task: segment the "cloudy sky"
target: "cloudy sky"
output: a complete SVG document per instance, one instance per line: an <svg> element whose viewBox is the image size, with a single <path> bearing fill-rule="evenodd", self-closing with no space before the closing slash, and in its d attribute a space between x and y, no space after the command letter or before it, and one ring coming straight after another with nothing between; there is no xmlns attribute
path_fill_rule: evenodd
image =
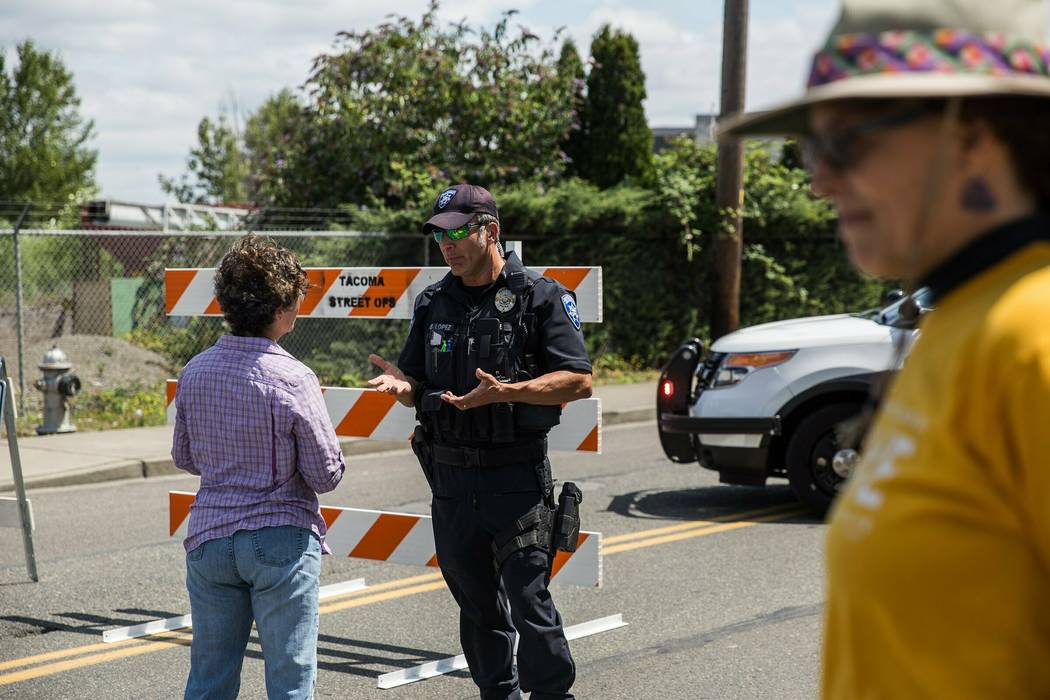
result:
<svg viewBox="0 0 1050 700"><path fill-rule="evenodd" d="M29 37L41 48L57 50L74 75L84 114L96 122L97 176L104 197L136 202L161 203L165 198L157 183L158 173L181 174L200 119L234 105L242 114L251 112L270 95L285 87L301 86L313 57L331 48L335 32L373 27L391 13L417 18L426 10L428 0L223 0L13 0L0 0L0 42L11 66L13 46ZM722 0L463 0L441 4L442 18L491 26L507 8L521 11L516 20L547 40L562 26L586 56L591 37L603 22L628 30L638 39L647 85L646 111L652 126L691 125L695 113L717 111L721 52ZM832 25L837 6L836 0L751 0L747 103L751 108L789 97L801 89L810 56Z"/></svg>

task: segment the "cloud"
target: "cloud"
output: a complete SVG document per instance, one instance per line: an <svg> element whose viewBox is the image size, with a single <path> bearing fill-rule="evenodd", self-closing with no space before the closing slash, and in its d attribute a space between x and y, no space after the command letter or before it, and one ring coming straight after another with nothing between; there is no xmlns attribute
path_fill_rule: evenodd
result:
<svg viewBox="0 0 1050 700"><path fill-rule="evenodd" d="M748 108L760 108L794 97L803 91L813 54L818 50L833 25L837 8L829 3L803 5L793 17L784 17L752 22L749 34L747 101Z"/></svg>
<svg viewBox="0 0 1050 700"><path fill-rule="evenodd" d="M690 126L694 114L717 112L720 100L722 37L721 18L693 27L685 25L664 10L628 7L618 3L607 3L593 11L583 23L569 28L582 52L589 47L591 38L604 23L629 32L637 39L647 83L646 115L654 126ZM750 108L784 99L801 91L811 55L831 25L833 2L815 2L792 8L793 16L773 18L751 15L748 42L746 105Z"/></svg>
<svg viewBox="0 0 1050 700"><path fill-rule="evenodd" d="M712 27L684 28L671 17L656 11L612 6L595 9L581 26L569 28L576 37L582 53L589 51L590 40L603 24L627 31L638 41L647 92L646 109L649 120L654 126L691 124L693 113L710 111L714 106L711 96L717 94L719 82L720 29Z"/></svg>
<svg viewBox="0 0 1050 700"><path fill-rule="evenodd" d="M157 202L163 198L155 179L160 171L172 176L182 171L188 151L195 141L197 124L204 115L215 115L223 103L236 102L242 113L251 112L269 96L285 87L297 87L306 80L313 57L331 48L337 31L375 26L395 11L418 17L426 8L426 0L406 0L384 4L321 0L309 3L288 3L275 0L228 0L220 4L204 0L183 0L177 3L148 0L96 0L90 3L67 0L36 0L32 3L3 3L0 7L0 44L8 48L29 37L42 49L57 51L74 76L84 115L94 120L97 136L93 145L99 150L98 179L106 197Z"/></svg>
<svg viewBox="0 0 1050 700"><path fill-rule="evenodd" d="M281 0L179 0L35 0L31 2L0 2L0 43L10 56L13 45L30 36L41 49L57 50L74 76L84 115L95 121L99 154L98 177L104 196L136 201L159 201L164 198L156 183L156 174L179 175L196 137L196 125L203 116L217 114L221 105L235 102L241 114L250 113L269 96L286 87L298 87L306 80L313 57L332 48L336 31L372 28L394 13L419 18L429 4L428 0L388 0L384 3L319 0L292 3ZM647 112L653 125L690 125L695 113L717 109L720 74L721 21L697 22L686 14L691 3L674 0L626 3L601 0L585 5L566 5L555 0L463 0L443 3L438 15L445 21L469 20L472 25L490 26L509 8L522 10L512 25L521 23L548 39L564 23L584 55L596 30L604 21L632 32L639 41L648 89ZM789 95L801 87L808 54L830 20L831 0L807 0L789 17L767 19L752 13L747 102L758 104ZM705 17L721 14L704 9Z"/></svg>

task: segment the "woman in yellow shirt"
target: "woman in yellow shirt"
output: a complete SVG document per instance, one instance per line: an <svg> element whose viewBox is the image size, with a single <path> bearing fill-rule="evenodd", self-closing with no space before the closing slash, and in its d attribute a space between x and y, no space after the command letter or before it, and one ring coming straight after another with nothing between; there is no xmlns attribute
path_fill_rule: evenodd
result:
<svg viewBox="0 0 1050 700"><path fill-rule="evenodd" d="M816 192L831 199L839 214L838 231L855 266L870 274L932 288L937 310L921 319L921 334L878 412L858 466L832 513L827 542L827 591L822 688L826 698L1050 698L1050 324L1050 53L1042 42L1050 10L1044 0L845 0L840 20L814 60L808 90L801 99L770 111L743 116L726 125L723 134L793 133L802 136Z"/></svg>

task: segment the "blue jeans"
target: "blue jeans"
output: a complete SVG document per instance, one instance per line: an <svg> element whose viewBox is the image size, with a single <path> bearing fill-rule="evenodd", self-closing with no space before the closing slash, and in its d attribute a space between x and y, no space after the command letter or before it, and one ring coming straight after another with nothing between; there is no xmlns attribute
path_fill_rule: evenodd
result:
<svg viewBox="0 0 1050 700"><path fill-rule="evenodd" d="M187 554L187 589L190 597L193 631L190 671L184 698L235 698L239 692L241 667L254 618L263 652L268 698L312 698L316 676L316 650L318 630L318 597L321 553L320 543L310 530L289 525L238 531L233 536L209 540Z"/></svg>

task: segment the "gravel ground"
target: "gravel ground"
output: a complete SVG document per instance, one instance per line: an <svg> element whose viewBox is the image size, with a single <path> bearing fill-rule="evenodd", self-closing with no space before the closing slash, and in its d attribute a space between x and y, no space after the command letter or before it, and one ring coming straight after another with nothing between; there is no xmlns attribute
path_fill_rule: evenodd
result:
<svg viewBox="0 0 1050 700"><path fill-rule="evenodd" d="M31 344L26 348L25 363L26 379L25 383L27 412L39 411L42 404L42 394L33 387L33 383L43 375L37 367L46 352L56 345L67 355L82 383L82 393L87 394L134 384L153 385L175 375L168 367L164 357L159 354L131 344L124 340L106 336L78 335L68 335ZM17 356L6 357L9 364L8 370L17 388Z"/></svg>

